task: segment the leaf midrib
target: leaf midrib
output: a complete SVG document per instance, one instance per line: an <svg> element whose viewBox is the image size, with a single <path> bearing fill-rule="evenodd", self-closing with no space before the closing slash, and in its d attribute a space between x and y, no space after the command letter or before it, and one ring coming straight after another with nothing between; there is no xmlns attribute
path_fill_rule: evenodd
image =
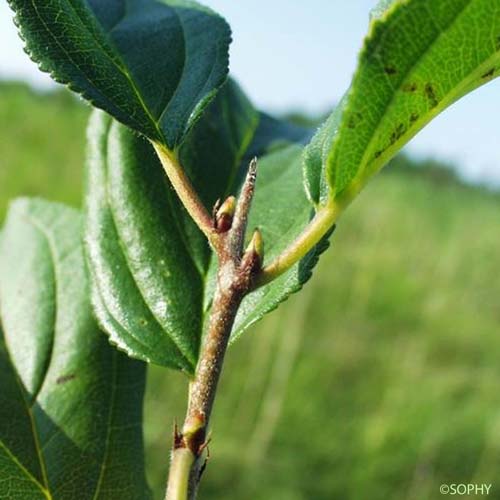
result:
<svg viewBox="0 0 500 500"><path fill-rule="evenodd" d="M25 391L17 369L12 362L7 343L5 345L9 363L13 372L13 376L19 391L23 403L27 413L32 431L32 435L42 476L43 484L40 483L26 468L22 463L10 450L0 438L0 444L29 479L36 484L47 498L48 500L52 500L52 496L49 489L46 464L40 444L40 441L32 409L25 397Z"/></svg>
<svg viewBox="0 0 500 500"><path fill-rule="evenodd" d="M32 398L32 404L28 405L23 393L20 379L16 369L16 380L22 395L30 421L33 436L41 469L43 480L48 491L49 486L47 473L47 469L32 409L32 407L36 402L45 384L54 353L54 346L58 313L58 309L55 305L54 312L52 334L49 353L44 368L42 378L35 393ZM51 268L53 275L54 288L52 292L54 305L57 303L58 288L57 265L56 251L55 251L52 240L49 234L41 224L27 214L23 214L23 219L35 229L42 237L45 241L50 254L51 264Z"/></svg>
<svg viewBox="0 0 500 500"><path fill-rule="evenodd" d="M107 457L108 459L110 448L110 442L112 430L112 423L114 412L116 395L117 381L117 354L116 350L113 350L112 357L112 370L111 395L110 400L111 398L106 430L105 449L100 469L100 472L93 500L97 500L101 489L106 469Z"/></svg>
<svg viewBox="0 0 500 500"><path fill-rule="evenodd" d="M0 438L0 447L4 449L7 454L17 466L31 482L35 484L40 490L47 499L48 500L52 500L52 497L49 491L45 488L43 486L24 466L18 459L4 443Z"/></svg>

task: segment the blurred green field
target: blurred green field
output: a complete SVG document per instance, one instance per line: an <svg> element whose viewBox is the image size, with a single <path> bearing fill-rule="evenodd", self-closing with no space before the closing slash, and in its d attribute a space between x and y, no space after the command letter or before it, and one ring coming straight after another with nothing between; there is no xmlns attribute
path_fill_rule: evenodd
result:
<svg viewBox="0 0 500 500"><path fill-rule="evenodd" d="M402 166L378 177L345 215L326 255L302 295L294 297L245 336L230 350L213 421L212 454L202 488L201 499L276 500L403 500L440 499L439 486L443 483L492 483L489 498L500 499L500 308L499 195L463 185L434 166L421 171ZM1 85L0 90L0 218L4 215L8 198L20 195L37 195L79 205L84 146L83 133L88 110L65 93L38 96L20 85ZM159 500L163 496L173 419L182 420L187 382L179 375L153 367L150 373L145 411L147 454L150 481Z"/></svg>

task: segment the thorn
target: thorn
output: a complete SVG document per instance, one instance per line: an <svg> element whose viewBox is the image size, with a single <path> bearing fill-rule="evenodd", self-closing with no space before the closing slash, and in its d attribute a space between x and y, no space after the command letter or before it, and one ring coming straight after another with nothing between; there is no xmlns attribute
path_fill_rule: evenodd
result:
<svg viewBox="0 0 500 500"><path fill-rule="evenodd" d="M216 230L220 233L226 232L231 228L236 208L236 198L233 196L229 196L221 206L220 199L214 208L214 225Z"/></svg>
<svg viewBox="0 0 500 500"><path fill-rule="evenodd" d="M255 185L256 178L257 172L258 161L257 157L254 157L250 162L248 171L247 175L247 179L249 177L253 177L252 184Z"/></svg>
<svg viewBox="0 0 500 500"><path fill-rule="evenodd" d="M240 256L242 251L243 242L250 210L255 190L255 186L257 177L257 158L253 158L249 165L247 174L237 203L233 222L232 233L232 250L234 254Z"/></svg>

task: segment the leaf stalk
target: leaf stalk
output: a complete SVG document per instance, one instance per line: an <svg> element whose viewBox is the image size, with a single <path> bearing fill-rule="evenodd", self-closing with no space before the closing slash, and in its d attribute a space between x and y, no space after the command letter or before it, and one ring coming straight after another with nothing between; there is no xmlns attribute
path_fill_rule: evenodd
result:
<svg viewBox="0 0 500 500"><path fill-rule="evenodd" d="M182 203L195 223L210 241L212 241L215 233L212 218L202 202L188 177L179 162L174 153L161 144L153 142L154 148L160 160L169 180Z"/></svg>
<svg viewBox="0 0 500 500"><path fill-rule="evenodd" d="M290 269L310 252L334 226L347 204L339 201L330 200L327 204L318 209L314 217L297 238L279 255L269 264L265 266L255 281L254 288L255 289L270 283Z"/></svg>

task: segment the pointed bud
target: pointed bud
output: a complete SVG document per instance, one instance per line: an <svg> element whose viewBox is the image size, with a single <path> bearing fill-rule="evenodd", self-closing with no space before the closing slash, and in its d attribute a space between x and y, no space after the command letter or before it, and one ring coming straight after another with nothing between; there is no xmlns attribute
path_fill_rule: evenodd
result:
<svg viewBox="0 0 500 500"><path fill-rule="evenodd" d="M258 272L262 266L264 258L264 243L262 235L260 230L256 229L253 234L253 236L243 256L241 265L243 269L247 269L252 273Z"/></svg>
<svg viewBox="0 0 500 500"><path fill-rule="evenodd" d="M236 208L236 198L233 196L229 196L221 206L217 208L215 216L215 223L217 231L221 233L227 232L231 227Z"/></svg>
<svg viewBox="0 0 500 500"><path fill-rule="evenodd" d="M261 261L263 261L264 255L264 243L261 231L259 229L255 229L251 242L249 244L245 253L253 252L258 256Z"/></svg>
<svg viewBox="0 0 500 500"><path fill-rule="evenodd" d="M219 216L226 214L232 216L234 215L236 207L236 200L235 196L229 196L219 208L218 207L217 213L217 217L221 217Z"/></svg>

